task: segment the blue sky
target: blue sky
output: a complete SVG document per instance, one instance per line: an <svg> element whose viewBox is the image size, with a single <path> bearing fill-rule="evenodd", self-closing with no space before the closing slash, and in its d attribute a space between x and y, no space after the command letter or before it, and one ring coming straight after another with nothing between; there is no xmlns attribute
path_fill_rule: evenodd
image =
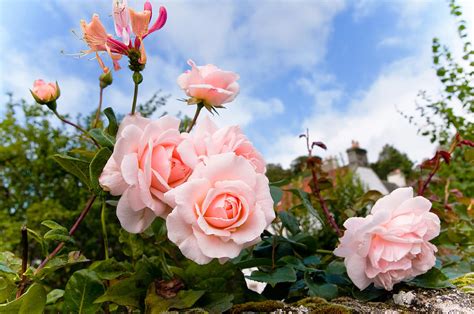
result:
<svg viewBox="0 0 474 314"><path fill-rule="evenodd" d="M147 38L145 43L149 57L140 91L139 100L144 101L159 89L171 96L166 110L171 113L183 112L191 116L193 109L176 100L184 96L175 83L176 77L187 68L186 61L190 57L198 64L212 63L240 74L241 93L216 120L219 125L240 124L268 161L287 165L297 156L305 153L304 144L297 136L308 127L314 138L325 142L329 148L322 156L342 155L353 139L369 150L369 159L374 162L382 146L389 143L408 153L411 158L418 161L432 154L433 147L426 139L416 135L416 128L408 124L397 112L396 108L413 114L417 92L422 89L436 95L439 89L431 64L431 40L434 35L456 48L454 20L449 16L448 2L443 0L308 0L218 1L188 0L153 1L156 12L160 4L168 8L169 20L163 29ZM59 81L62 92L60 111L74 114L92 111L96 107L98 96L97 76L101 73L96 62L89 57L77 58L72 55L87 47L80 39L79 19L89 20L93 13L98 13L108 29L112 34L111 1L47 0L1 0L0 5L0 45L3 51L0 67L0 88L2 92L13 91L16 97L28 97L28 89L36 77ZM123 114L130 109L132 84L130 71L126 67L126 60L122 60L123 69L114 74L114 84L106 90L104 103ZM473 19L473 1L461 1L469 24ZM143 0L129 0L129 6L142 9Z"/></svg>

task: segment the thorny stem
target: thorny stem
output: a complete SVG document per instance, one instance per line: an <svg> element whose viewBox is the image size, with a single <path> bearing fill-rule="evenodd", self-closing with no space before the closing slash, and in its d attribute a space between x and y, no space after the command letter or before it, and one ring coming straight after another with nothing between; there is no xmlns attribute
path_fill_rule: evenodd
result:
<svg viewBox="0 0 474 314"><path fill-rule="evenodd" d="M308 128L305 135L303 135L306 139L306 143L307 147L308 155L307 165L311 170L313 186L311 189L313 193L313 195L317 198L326 217L326 218L331 226L340 238L343 235L335 220L333 215L331 214L323 197L319 188L319 184L317 175L312 158L312 148L310 143L309 134Z"/></svg>
<svg viewBox="0 0 474 314"><path fill-rule="evenodd" d="M96 141L95 139L91 137L89 133L84 129L78 125L66 119L62 116L55 110L53 110L54 114L63 122L67 124L72 126L80 131L89 137L94 143L97 147L101 147L100 146Z"/></svg>
<svg viewBox="0 0 474 314"><path fill-rule="evenodd" d="M21 277L21 280L16 295L16 299L18 299L24 292L26 287L27 281L27 277L25 274L28 264L28 233L27 228L24 224L21 229L21 233L22 255Z"/></svg>
<svg viewBox="0 0 474 314"><path fill-rule="evenodd" d="M94 122L92 126L94 128L96 128L98 124L100 118L100 114L103 100L103 93L104 87L100 87L100 92L98 108L97 109Z"/></svg>
<svg viewBox="0 0 474 314"><path fill-rule="evenodd" d="M68 235L72 236L76 231L83 220L91 208L96 198L96 195L92 195L88 200L85 207L84 208L74 224L71 228ZM64 246L66 242L61 242L41 263L35 271L34 273L35 275L43 268L44 268L48 261L52 259Z"/></svg>
<svg viewBox="0 0 474 314"><path fill-rule="evenodd" d="M135 114L137 99L138 93L138 89L139 83L137 83L135 82L134 88L134 92L132 106L131 115L133 115Z"/></svg>
<svg viewBox="0 0 474 314"><path fill-rule="evenodd" d="M103 201L102 199L101 221L102 227L102 233L104 244L104 255L106 260L110 259L109 258L108 251L108 240L106 224L106 209L107 205L104 199Z"/></svg>
<svg viewBox="0 0 474 314"><path fill-rule="evenodd" d="M204 106L202 103L198 103L197 106L195 114L188 128L187 132L189 133L192 129L194 126L201 111Z"/></svg>

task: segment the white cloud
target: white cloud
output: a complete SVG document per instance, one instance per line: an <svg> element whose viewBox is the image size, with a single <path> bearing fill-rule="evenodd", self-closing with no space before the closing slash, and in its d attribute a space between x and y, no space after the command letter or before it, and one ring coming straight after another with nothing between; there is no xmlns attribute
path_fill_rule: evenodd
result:
<svg viewBox="0 0 474 314"><path fill-rule="evenodd" d="M409 58L395 62L385 69L374 83L361 96L354 99L350 102L346 111L342 112L332 108L318 112L304 120L302 124L302 130L309 128L311 137L315 140L322 140L328 147L328 151L319 155L326 156L343 154L345 159L345 150L350 146L351 140L358 140L362 146L368 150L369 160L375 161L378 153L384 144L388 143L409 154L411 158L418 161L432 154L433 146L426 138L416 135L417 129L398 113L397 109L409 114L413 113L414 103L419 89L436 90L437 82L434 74L427 65L419 62L418 58ZM272 145L273 149L268 154L270 162L279 162L287 166L297 156L306 154L304 142L298 139L298 134L286 134L280 138L278 142Z"/></svg>

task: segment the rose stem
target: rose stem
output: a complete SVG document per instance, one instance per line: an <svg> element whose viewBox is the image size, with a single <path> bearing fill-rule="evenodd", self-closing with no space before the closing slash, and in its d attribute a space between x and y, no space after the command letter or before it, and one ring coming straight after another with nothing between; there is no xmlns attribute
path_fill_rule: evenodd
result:
<svg viewBox="0 0 474 314"><path fill-rule="evenodd" d="M100 114L103 100L103 93L104 87L100 87L99 102L97 110L95 117L94 124L93 122L92 128L96 128L100 118Z"/></svg>
<svg viewBox="0 0 474 314"><path fill-rule="evenodd" d="M204 106L202 103L198 103L197 106L195 114L188 128L187 132L189 133L192 129L196 122L199 115L201 111Z"/></svg>
<svg viewBox="0 0 474 314"><path fill-rule="evenodd" d="M96 195L92 195L88 200L85 207L84 208L74 224L71 228L69 232L70 237L71 236L75 233L79 226L81 222L82 222L92 206L96 198ZM36 275L47 263L50 260L64 247L65 243L66 242L61 242L41 263L35 271L34 274Z"/></svg>
<svg viewBox="0 0 474 314"><path fill-rule="evenodd" d="M108 250L108 239L106 225L106 207L107 205L104 198L102 201L101 219L102 229L102 235L103 235L105 259L107 260L109 259Z"/></svg>
<svg viewBox="0 0 474 314"><path fill-rule="evenodd" d="M429 174L426 180L421 186L418 192L418 196L423 196L426 190L432 179L436 173L439 169L441 164L441 156L438 151L437 151L435 155L436 164L435 165ZM459 136L457 133L452 143L448 152L451 155L457 146L460 141Z"/></svg>
<svg viewBox="0 0 474 314"><path fill-rule="evenodd" d="M21 234L22 256L21 277L21 283L20 281L19 287L16 294L16 299L17 299L23 294L26 287L27 277L25 273L27 269L28 261L28 235L27 228L24 224L21 229Z"/></svg>
<svg viewBox="0 0 474 314"><path fill-rule="evenodd" d="M55 110L53 110L54 114L63 122L72 126L80 131L89 137L99 149L100 147L100 146L96 141L94 138L92 138L88 132L78 125L70 121L69 121L63 117Z"/></svg>
<svg viewBox="0 0 474 314"><path fill-rule="evenodd" d="M311 189L314 195L318 200L329 223L340 238L342 233L337 224L333 216L330 212L324 199L319 188L319 184L316 172L314 168L314 162L312 156L312 149L310 144L309 135L309 131L307 128L305 135L303 135L306 139L307 148L308 154L307 165L311 170L313 186Z"/></svg>

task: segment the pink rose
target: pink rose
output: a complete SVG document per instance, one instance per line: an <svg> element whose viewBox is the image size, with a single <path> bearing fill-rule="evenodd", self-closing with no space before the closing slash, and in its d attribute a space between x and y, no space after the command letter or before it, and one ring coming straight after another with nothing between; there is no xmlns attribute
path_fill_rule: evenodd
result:
<svg viewBox="0 0 474 314"><path fill-rule="evenodd" d="M214 65L210 64L203 66L196 66L192 60L188 60L188 64L192 67L191 71L187 71L178 77L177 82L181 89L183 89L188 96L194 98L199 101L204 101L206 106L222 107L222 104L230 102L235 99L239 92L239 84L236 82L240 77L235 73L227 71L223 71Z"/></svg>
<svg viewBox="0 0 474 314"><path fill-rule="evenodd" d="M191 169L182 162L181 157L176 148L182 140L179 130L180 120L170 116L165 116L155 121L136 115L128 115L120 125L114 150L101 175L99 181L104 190L110 191L111 195L121 195L117 208L117 215L123 228L132 233L139 233L146 229L152 222L156 216L166 217L170 210L164 198L164 193L184 182L191 173Z"/></svg>
<svg viewBox="0 0 474 314"><path fill-rule="evenodd" d="M362 290L372 283L376 286L390 291L396 283L413 278L428 271L435 265L435 253L438 249L428 241L436 237L440 231L440 221L437 215L430 212L431 202L422 196L413 197L412 187L397 189L390 194L378 200L373 207L370 214L366 218L359 217L349 218L344 224L346 231L334 253L336 255L345 258L345 263L348 275L356 286Z"/></svg>
<svg viewBox="0 0 474 314"><path fill-rule="evenodd" d="M179 247L183 255L199 264L205 264L217 257L221 262L238 256L241 250L258 242L262 231L274 220L275 216L267 178L262 174L256 172L251 164L244 158L231 153L211 156L201 163L197 165L187 182L165 194L165 198L174 204L174 208L167 218L168 238Z"/></svg>
<svg viewBox="0 0 474 314"><path fill-rule="evenodd" d="M57 83L47 83L40 79L34 81L33 88L34 89L30 90L32 95L37 103L42 104L46 104L54 101L58 99L60 95L60 91L59 87Z"/></svg>
<svg viewBox="0 0 474 314"><path fill-rule="evenodd" d="M228 152L233 152L237 155L246 158L252 165L258 173L266 173L265 162L262 156L242 132L238 126L226 127L219 129L207 116L199 122L193 130L191 134L185 134L186 138L178 147L178 151L182 157L183 162L193 169L202 160L210 156Z"/></svg>

